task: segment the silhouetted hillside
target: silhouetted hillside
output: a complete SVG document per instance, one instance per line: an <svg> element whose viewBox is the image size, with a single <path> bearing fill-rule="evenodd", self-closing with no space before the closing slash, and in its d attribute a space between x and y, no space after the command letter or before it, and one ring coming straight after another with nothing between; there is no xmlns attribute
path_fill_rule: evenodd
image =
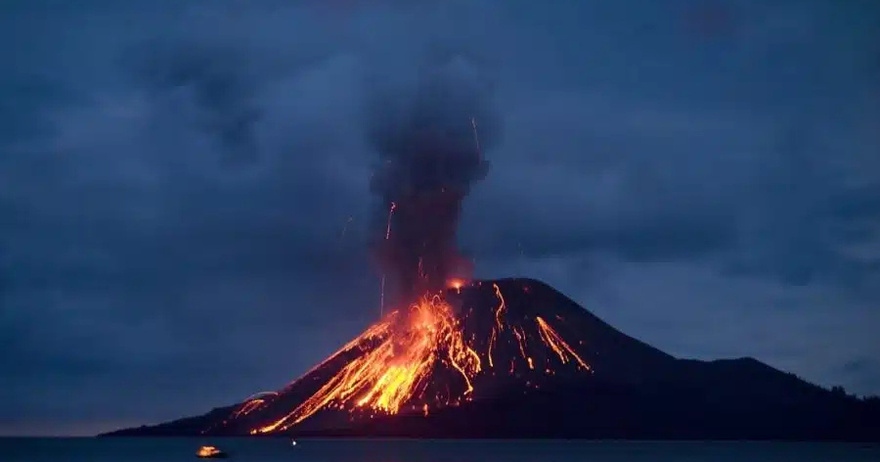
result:
<svg viewBox="0 0 880 462"><path fill-rule="evenodd" d="M390 411L368 406L387 380L412 379L402 374L389 376L385 369L399 367L397 362L380 363L382 348L391 346L393 321L380 322L300 378L274 395L214 410L204 415L158 425L117 431L109 435L242 435L246 434L371 437L697 439L880 440L880 407L875 400L861 400L840 392L823 389L750 358L710 361L677 359L616 330L546 284L525 278L477 282L444 294L454 311L439 335L434 329L406 339L437 339L435 344L417 351L425 368L399 401L401 407Z"/></svg>

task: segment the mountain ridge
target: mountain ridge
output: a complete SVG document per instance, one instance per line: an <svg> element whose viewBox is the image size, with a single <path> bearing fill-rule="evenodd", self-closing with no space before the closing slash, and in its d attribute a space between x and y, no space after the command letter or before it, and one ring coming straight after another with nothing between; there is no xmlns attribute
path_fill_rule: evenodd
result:
<svg viewBox="0 0 880 462"><path fill-rule="evenodd" d="M474 282L445 292L453 327L441 332L456 341L417 351L431 361L418 363L420 374L406 396L359 377L354 372L370 377L374 369L351 369L359 364L385 358L382 348L394 351L393 334L376 325L271 397L220 407L202 415L139 428L117 430L101 436L178 436L202 434L221 436L253 434L350 437L678 439L783 439L880 441L880 407L875 400L861 400L836 390L827 390L749 357L704 361L676 358L611 326L547 284L534 279L510 278ZM411 342L440 334L421 333L406 338ZM369 402L366 409L355 402L354 395ZM381 367L397 367L394 361Z"/></svg>

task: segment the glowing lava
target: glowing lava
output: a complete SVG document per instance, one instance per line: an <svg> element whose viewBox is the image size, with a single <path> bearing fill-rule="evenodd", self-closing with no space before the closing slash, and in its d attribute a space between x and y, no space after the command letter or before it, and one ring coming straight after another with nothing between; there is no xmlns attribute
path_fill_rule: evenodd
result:
<svg viewBox="0 0 880 462"><path fill-rule="evenodd" d="M255 394L245 400L233 413L232 418L239 417L249 414L264 405L269 397L277 397L279 393L272 391L268 391Z"/></svg>
<svg viewBox="0 0 880 462"><path fill-rule="evenodd" d="M567 363L572 359L576 361L580 367L589 370L589 366L585 363L551 326L539 316L535 317L539 328L538 331L543 342L553 350L559 357L563 364Z"/></svg>
<svg viewBox="0 0 880 462"><path fill-rule="evenodd" d="M283 432L324 411L346 415L351 419L406 413L428 416L435 410L481 398L476 389L495 383L518 384L537 389L545 376L552 376L561 371L577 374L592 372L579 352L566 342L560 332L543 317L509 308L498 284L493 284L491 293L479 288L480 284L457 279L449 281L448 288L462 293L466 287L470 294L493 294L498 304L486 306L478 312L454 308L444 296L445 292L425 295L406 309L392 311L342 348L279 393L263 393L253 396L238 406L221 425L232 425L235 420L245 424L251 434L267 434ZM309 391L290 405L281 404L286 393L299 386L306 386ZM563 318L556 316L555 321L564 324Z"/></svg>
<svg viewBox="0 0 880 462"><path fill-rule="evenodd" d="M379 345L346 365L309 398L284 417L268 425L255 429L251 433L266 433L284 430L304 420L323 408L332 407L353 411L359 408L390 414L397 414L403 405L416 398L422 401L420 408L426 413L429 405L425 392L435 366L439 363L457 371L464 385L463 397L473 392L472 378L481 371L480 357L465 341L451 307L440 295L425 296L405 313L394 312L349 344L353 348L355 344L374 336L380 339Z"/></svg>
<svg viewBox="0 0 880 462"><path fill-rule="evenodd" d="M456 290L458 294L459 293L466 282L462 279L454 278L447 281L447 287Z"/></svg>

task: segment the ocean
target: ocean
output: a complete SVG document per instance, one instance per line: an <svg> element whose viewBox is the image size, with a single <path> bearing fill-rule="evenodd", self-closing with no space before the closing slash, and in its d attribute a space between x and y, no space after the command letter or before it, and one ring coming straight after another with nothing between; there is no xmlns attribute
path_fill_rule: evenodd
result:
<svg viewBox="0 0 880 462"><path fill-rule="evenodd" d="M285 439L163 438L112 439L84 438L0 438L0 461L9 462L160 462L193 461L199 445L213 445L229 453L229 461L256 462L294 461L309 462L581 462L644 461L657 462L711 462L736 461L751 462L830 461L837 462L880 462L880 444L737 442L620 442L511 440L499 441L445 440L298 440L295 446Z"/></svg>

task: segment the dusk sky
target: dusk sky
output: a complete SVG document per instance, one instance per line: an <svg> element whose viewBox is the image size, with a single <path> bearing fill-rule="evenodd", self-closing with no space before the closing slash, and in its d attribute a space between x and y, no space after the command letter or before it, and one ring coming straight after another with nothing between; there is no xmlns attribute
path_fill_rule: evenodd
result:
<svg viewBox="0 0 880 462"><path fill-rule="evenodd" d="M423 62L440 62L452 81L485 87L498 120L494 141L484 152L492 168L466 199L458 242L475 260L478 278L522 276L544 280L618 329L678 357L706 359L750 356L824 386L840 385L857 394L880 394L880 46L880 4L874 0L611 1L553 0L96 1L9 0L0 9L0 286L0 433L81 435L191 415L287 384L359 332L379 315L379 277L368 247L377 197L369 192L371 165L378 157L364 137L366 106L377 83L404 95L416 85Z"/></svg>

